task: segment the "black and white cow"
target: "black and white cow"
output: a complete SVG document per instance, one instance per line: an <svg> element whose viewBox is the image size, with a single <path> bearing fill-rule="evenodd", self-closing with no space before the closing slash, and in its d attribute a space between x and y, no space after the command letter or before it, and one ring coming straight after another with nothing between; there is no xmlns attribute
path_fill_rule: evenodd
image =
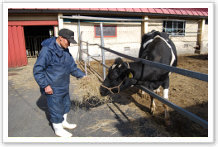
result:
<svg viewBox="0 0 218 147"><path fill-rule="evenodd" d="M107 76L100 87L100 92L103 97L110 94L117 93L133 85L142 85L153 91L157 90L161 85L163 88L163 97L168 99L169 83L169 76L170 72L162 69L153 67L139 62L123 62L122 58L117 58L114 63L109 69ZM177 55L176 48L173 42L169 38L168 34L161 32L155 31L153 30L143 36L139 53L139 58L147 59L148 60L165 64L172 66L177 66ZM168 108L164 104L165 112L165 119L167 124L170 124L169 117ZM151 109L152 114L155 109L155 104L151 96Z"/></svg>

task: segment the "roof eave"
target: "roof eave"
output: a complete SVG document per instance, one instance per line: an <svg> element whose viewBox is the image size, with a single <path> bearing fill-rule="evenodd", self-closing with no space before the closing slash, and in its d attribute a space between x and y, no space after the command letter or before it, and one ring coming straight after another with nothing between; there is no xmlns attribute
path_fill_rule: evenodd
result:
<svg viewBox="0 0 218 147"><path fill-rule="evenodd" d="M98 11L80 10L66 10L48 9L9 9L8 12L10 14L21 14L25 13L32 14L49 13L68 13L85 14L90 14L101 15L105 14L116 15L120 15L137 16L158 16L171 17L188 18L200 18L205 19L203 18L208 18L208 16L190 15L184 15L172 14L154 13L136 12L130 12L112 11Z"/></svg>

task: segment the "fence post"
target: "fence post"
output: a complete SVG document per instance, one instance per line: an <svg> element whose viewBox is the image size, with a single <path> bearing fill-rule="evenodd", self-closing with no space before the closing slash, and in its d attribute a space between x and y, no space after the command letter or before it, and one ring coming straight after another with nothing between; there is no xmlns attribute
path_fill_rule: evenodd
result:
<svg viewBox="0 0 218 147"><path fill-rule="evenodd" d="M79 42L78 40L79 50L79 61L83 60L82 59L82 33L80 31L80 20L78 20L78 34Z"/></svg>
<svg viewBox="0 0 218 147"><path fill-rule="evenodd" d="M101 46L104 47L104 42L103 29L103 24L101 21L100 25L101 35ZM104 49L101 48L102 56L102 62L104 66L105 64L105 56ZM106 69L103 65L103 79L107 78L106 77Z"/></svg>
<svg viewBox="0 0 218 147"><path fill-rule="evenodd" d="M86 44L87 48L87 52L88 60L88 65L90 66L89 51L88 41Z"/></svg>

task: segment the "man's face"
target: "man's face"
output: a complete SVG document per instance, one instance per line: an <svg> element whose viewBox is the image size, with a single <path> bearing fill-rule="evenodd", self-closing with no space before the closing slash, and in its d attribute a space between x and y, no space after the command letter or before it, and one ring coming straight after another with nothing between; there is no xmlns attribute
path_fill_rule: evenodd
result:
<svg viewBox="0 0 218 147"><path fill-rule="evenodd" d="M61 47L65 49L69 47L67 46L70 46L70 42L65 38L64 39L61 35L60 43Z"/></svg>

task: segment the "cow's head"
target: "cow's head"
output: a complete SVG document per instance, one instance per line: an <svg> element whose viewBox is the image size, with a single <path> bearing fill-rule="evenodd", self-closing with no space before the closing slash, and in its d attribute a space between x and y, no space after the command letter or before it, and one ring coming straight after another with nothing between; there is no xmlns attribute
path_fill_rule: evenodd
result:
<svg viewBox="0 0 218 147"><path fill-rule="evenodd" d="M119 93L121 91L127 88L136 83L136 80L132 77L134 77L134 75L133 71L129 68L129 64L126 62L122 62L124 61L120 58L117 58L114 63L109 69L108 74L106 77L106 78L100 87L100 94L103 96L105 96L109 94Z"/></svg>

